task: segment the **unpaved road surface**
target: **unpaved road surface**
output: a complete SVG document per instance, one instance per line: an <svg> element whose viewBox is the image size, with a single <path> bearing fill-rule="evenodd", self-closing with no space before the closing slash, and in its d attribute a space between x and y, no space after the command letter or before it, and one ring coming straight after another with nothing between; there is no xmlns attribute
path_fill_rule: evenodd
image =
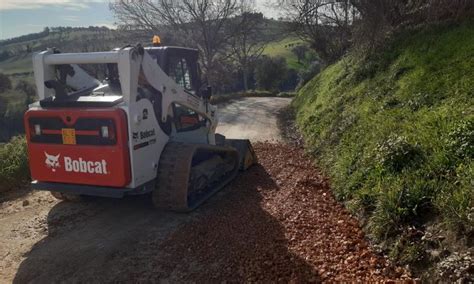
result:
<svg viewBox="0 0 474 284"><path fill-rule="evenodd" d="M255 147L260 163L243 173L228 186L198 209L189 214L178 214L154 210L148 196L130 197L118 199L91 198L81 203L58 202L48 192L30 192L26 190L11 194L24 195L3 199L0 205L0 283L101 282L169 282L174 283L203 282L312 282L346 280L386 280L401 277L404 270L391 266L386 259L373 253L367 244L356 220L333 198L326 180L304 155L302 150L282 144L256 143Z"/></svg>
<svg viewBox="0 0 474 284"><path fill-rule="evenodd" d="M249 97L235 101L218 108L219 122L217 132L229 138L249 139L253 141L266 141L283 142L277 123L277 114L280 109L289 105L291 98L276 98L278 97L269 98Z"/></svg>

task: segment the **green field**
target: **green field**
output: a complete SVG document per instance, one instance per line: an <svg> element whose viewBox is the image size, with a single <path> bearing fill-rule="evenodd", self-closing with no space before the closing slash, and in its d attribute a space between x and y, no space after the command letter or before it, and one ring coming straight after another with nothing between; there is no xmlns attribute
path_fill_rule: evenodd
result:
<svg viewBox="0 0 474 284"><path fill-rule="evenodd" d="M274 41L269 43L265 48L263 54L274 57L281 57L285 58L289 67L298 70L305 67L304 63L299 63L295 54L291 51L292 47L303 44L303 40L293 37L288 37L281 40ZM12 74L32 72L32 53L28 54L25 54L21 56L16 56L0 62L0 72L2 73L11 75Z"/></svg>
<svg viewBox="0 0 474 284"><path fill-rule="evenodd" d="M94 48L98 49L103 47L107 48L108 45L113 46L123 46L123 40L128 37L126 33L119 33L114 30L101 31L91 30L77 30L58 32L50 32L49 35L33 40L26 40L19 42L2 45L0 47L0 52L5 51L9 52L11 57L0 62L0 72L9 75L13 75L32 72L32 53L41 51L51 47L56 47L63 51L74 52L80 52L85 48L89 50ZM140 42L140 40L131 36L130 40L134 42ZM26 52L28 47L32 52Z"/></svg>
<svg viewBox="0 0 474 284"><path fill-rule="evenodd" d="M0 73L3 73L9 75L13 74L22 73L32 72L33 69L32 64L32 53L28 54L27 54L20 56L16 56L0 62Z"/></svg>
<svg viewBox="0 0 474 284"><path fill-rule="evenodd" d="M298 70L304 67L304 64L298 62L296 55L290 50L295 46L303 44L303 40L291 36L285 38L281 40L270 42L265 48L263 54L273 57L281 57L285 58L289 67L293 69Z"/></svg>

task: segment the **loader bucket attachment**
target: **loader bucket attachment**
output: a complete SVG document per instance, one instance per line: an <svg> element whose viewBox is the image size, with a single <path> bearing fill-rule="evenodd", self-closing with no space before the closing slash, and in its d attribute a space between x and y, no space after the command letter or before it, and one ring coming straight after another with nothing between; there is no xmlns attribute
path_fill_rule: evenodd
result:
<svg viewBox="0 0 474 284"><path fill-rule="evenodd" d="M246 170L254 164L258 162L257 159L256 155L252 146L249 140L247 139L226 139L226 144L236 149L239 154L239 170L244 171Z"/></svg>

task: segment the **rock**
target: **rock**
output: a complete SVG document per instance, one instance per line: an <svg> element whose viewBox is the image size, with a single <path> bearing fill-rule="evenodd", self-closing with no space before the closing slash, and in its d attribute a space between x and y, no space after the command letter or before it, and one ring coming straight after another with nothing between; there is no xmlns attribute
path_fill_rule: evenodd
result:
<svg viewBox="0 0 474 284"><path fill-rule="evenodd" d="M440 255L441 255L441 251L439 250L430 250L429 253L431 257L435 259L439 259Z"/></svg>
<svg viewBox="0 0 474 284"><path fill-rule="evenodd" d="M25 207L29 205L30 204L29 200L25 199L22 203L22 206Z"/></svg>

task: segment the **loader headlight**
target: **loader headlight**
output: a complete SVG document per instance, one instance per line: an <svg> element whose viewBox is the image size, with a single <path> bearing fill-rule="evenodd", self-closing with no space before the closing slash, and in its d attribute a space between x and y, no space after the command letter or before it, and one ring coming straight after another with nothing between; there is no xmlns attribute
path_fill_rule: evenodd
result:
<svg viewBox="0 0 474 284"><path fill-rule="evenodd" d="M39 124L35 124L34 127L35 136L36 135L41 135L41 126Z"/></svg>
<svg viewBox="0 0 474 284"><path fill-rule="evenodd" d="M109 130L108 126L102 126L101 129L101 136L104 138L109 138Z"/></svg>

